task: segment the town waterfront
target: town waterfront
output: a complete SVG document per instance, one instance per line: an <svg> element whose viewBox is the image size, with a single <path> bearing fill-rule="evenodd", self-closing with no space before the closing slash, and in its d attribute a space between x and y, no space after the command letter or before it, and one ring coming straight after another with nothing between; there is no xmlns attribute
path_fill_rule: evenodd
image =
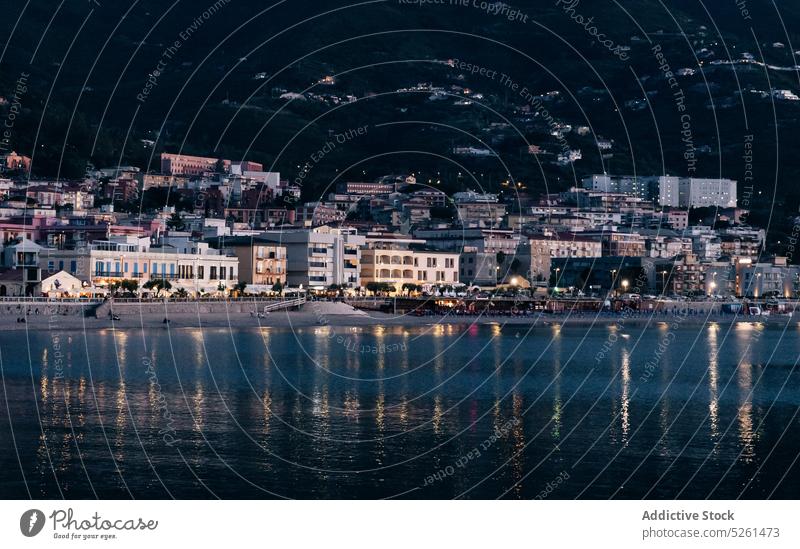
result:
<svg viewBox="0 0 800 549"><path fill-rule="evenodd" d="M198 328L3 332L0 336L2 395L0 490L3 498L389 498L777 498L794 498L800 477L798 432L800 327L796 321L687 325L669 319L646 326L621 324L596 326L512 325L319 326L255 328Z"/></svg>

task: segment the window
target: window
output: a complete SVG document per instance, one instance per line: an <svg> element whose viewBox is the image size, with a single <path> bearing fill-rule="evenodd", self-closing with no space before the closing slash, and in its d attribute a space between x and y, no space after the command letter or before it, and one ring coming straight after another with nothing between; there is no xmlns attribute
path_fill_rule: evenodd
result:
<svg viewBox="0 0 800 549"><path fill-rule="evenodd" d="M153 275L157 275L158 273L158 264L154 262L152 272Z"/></svg>
<svg viewBox="0 0 800 549"><path fill-rule="evenodd" d="M55 267L54 261L48 261L48 272L53 273L54 271L54 265Z"/></svg>
<svg viewBox="0 0 800 549"><path fill-rule="evenodd" d="M225 280L226 278L226 267L222 266L221 268L220 266L220 279Z"/></svg>
<svg viewBox="0 0 800 549"><path fill-rule="evenodd" d="M77 272L77 262L76 260L72 260L70 263L70 270L73 274Z"/></svg>
<svg viewBox="0 0 800 549"><path fill-rule="evenodd" d="M209 276L210 280L216 280L217 278L217 267L215 266L211 266L210 269L210 274Z"/></svg>
<svg viewBox="0 0 800 549"><path fill-rule="evenodd" d="M197 278L199 279L203 279L205 278L204 271L205 271L204 266L200 265L201 266L198 266L197 274Z"/></svg>
<svg viewBox="0 0 800 549"><path fill-rule="evenodd" d="M59 268L58 266L59 271L63 270L64 268L64 262L65 261L61 260L59 262Z"/></svg>
<svg viewBox="0 0 800 549"><path fill-rule="evenodd" d="M431 268L437 266L437 258L433 257L435 258L427 258L427 267Z"/></svg>

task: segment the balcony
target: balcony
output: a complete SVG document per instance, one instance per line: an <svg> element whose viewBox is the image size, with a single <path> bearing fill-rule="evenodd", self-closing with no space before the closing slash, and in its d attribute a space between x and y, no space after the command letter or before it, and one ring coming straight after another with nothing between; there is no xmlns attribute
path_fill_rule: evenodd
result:
<svg viewBox="0 0 800 549"><path fill-rule="evenodd" d="M171 274L167 275L165 274L161 274L153 273L150 278L152 279L171 280L169 281L175 280L179 280L181 279L179 275L175 274Z"/></svg>

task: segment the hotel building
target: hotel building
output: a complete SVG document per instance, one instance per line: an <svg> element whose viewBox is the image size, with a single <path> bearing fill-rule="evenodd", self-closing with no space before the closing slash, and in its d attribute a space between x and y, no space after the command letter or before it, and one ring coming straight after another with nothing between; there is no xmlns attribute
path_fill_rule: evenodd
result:
<svg viewBox="0 0 800 549"><path fill-rule="evenodd" d="M405 283L419 285L428 290L435 286L448 285L455 285L459 283L459 253L453 252L424 249L425 241L417 240L399 235L366 235L366 248L362 251L361 268L362 285L372 282L380 282L393 284L399 293Z"/></svg>
<svg viewBox="0 0 800 549"><path fill-rule="evenodd" d="M83 248L74 250L42 249L39 253L39 264L43 273L52 274L63 270L102 289L111 283L127 279L139 280L141 288L148 280L161 279L170 281L173 291L182 288L191 293L212 293L218 291L219 287L232 288L238 281L239 259L209 248L207 243L189 241L184 238L165 238L161 246L152 246L148 237L119 237L104 241L95 241Z"/></svg>

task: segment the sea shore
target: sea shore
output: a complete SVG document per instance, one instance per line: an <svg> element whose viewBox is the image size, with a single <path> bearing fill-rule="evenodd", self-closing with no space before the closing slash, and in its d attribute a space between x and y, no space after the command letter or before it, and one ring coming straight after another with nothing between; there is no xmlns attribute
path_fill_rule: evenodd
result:
<svg viewBox="0 0 800 549"><path fill-rule="evenodd" d="M331 310L308 303L301 310L279 311L260 315L237 311L211 313L204 311L172 313L167 311L160 313L138 311L132 308L115 318L107 317L98 318L59 314L37 314L26 316L24 322L19 322L19 316L0 315L0 329L6 331L54 330L69 331L211 328L241 329L318 327L323 326L354 327L401 326L414 327L438 324L467 326L471 325L546 326L604 326L609 325L656 328L661 324L668 324L674 327L701 326L710 323L759 323L782 326L789 322L800 321L800 315L747 316L731 314L698 314L686 315L667 313L616 314L608 313L535 314L527 316L485 315L466 316L452 315L430 315L422 316L384 313L373 311L349 311Z"/></svg>

